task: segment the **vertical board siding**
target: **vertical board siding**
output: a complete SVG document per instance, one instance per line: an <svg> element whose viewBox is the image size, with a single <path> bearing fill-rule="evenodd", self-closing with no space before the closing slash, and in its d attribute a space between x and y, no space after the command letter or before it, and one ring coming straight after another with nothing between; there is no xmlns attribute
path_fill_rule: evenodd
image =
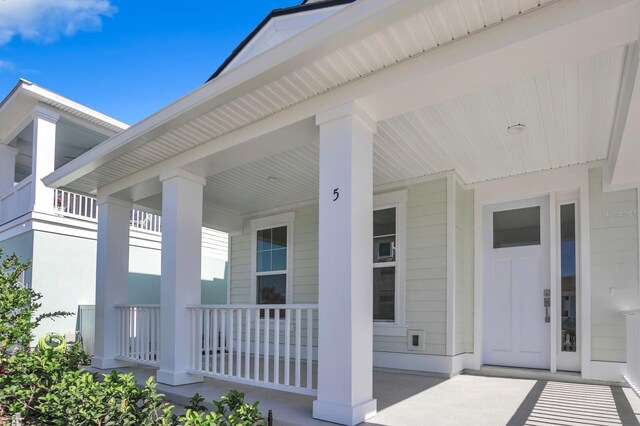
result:
<svg viewBox="0 0 640 426"><path fill-rule="evenodd" d="M474 233L473 228L474 221L473 210L473 190L464 190L457 182L456 186L456 279L455 296L456 309L455 354L473 352L473 244Z"/></svg>
<svg viewBox="0 0 640 426"><path fill-rule="evenodd" d="M425 330L425 354L445 355L446 323L446 240L447 204L446 178L415 185L408 187L406 245L406 320L408 328ZM318 205L312 205L295 209L293 253L293 304L318 303ZM230 291L232 304L255 303L250 297L251 273L251 243L250 226L246 224L242 235L231 237L231 280ZM406 336L374 336L374 351L408 353Z"/></svg>
<svg viewBox="0 0 640 426"><path fill-rule="evenodd" d="M639 275L638 264L638 233L637 192L633 190L602 192L602 169L591 169L589 175L590 199L591 278L592 361L626 362L625 318L619 311L637 308Z"/></svg>

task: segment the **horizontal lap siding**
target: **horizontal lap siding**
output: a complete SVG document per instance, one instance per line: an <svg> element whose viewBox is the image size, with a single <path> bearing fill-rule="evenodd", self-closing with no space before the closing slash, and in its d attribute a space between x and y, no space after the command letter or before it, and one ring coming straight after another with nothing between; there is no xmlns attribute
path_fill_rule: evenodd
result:
<svg viewBox="0 0 640 426"><path fill-rule="evenodd" d="M425 330L425 354L444 355L446 342L446 305L447 205L446 179L442 179L414 185L409 187L407 200L406 261L406 322L409 329ZM374 336L374 350L390 352L407 352L407 337Z"/></svg>
<svg viewBox="0 0 640 426"><path fill-rule="evenodd" d="M602 169L591 169L590 176L591 282L592 360L625 362L626 358L625 320L619 311L635 308L638 300L638 235L637 192L633 190L602 192Z"/></svg>

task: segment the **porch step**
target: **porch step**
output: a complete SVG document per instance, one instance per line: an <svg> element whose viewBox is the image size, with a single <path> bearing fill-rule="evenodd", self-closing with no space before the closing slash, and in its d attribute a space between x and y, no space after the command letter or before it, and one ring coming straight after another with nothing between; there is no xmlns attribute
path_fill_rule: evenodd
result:
<svg viewBox="0 0 640 426"><path fill-rule="evenodd" d="M587 384L593 384L609 386L617 386L628 387L627 383L623 381L622 376L620 381L602 381L582 378L579 372L559 371L555 373L545 370L525 368L508 367L498 366L483 366L480 370L464 369L461 374L476 376L493 377L537 380L541 380L570 383Z"/></svg>

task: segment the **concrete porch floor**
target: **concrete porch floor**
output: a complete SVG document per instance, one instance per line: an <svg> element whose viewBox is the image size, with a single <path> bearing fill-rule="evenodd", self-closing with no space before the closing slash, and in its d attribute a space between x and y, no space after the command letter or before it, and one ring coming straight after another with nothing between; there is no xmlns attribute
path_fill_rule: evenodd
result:
<svg viewBox="0 0 640 426"><path fill-rule="evenodd" d="M631 389L607 384L595 384L573 383L538 379L492 377L473 375L461 375L448 379L421 375L405 374L401 372L374 371L374 396L378 402L378 414L365 425L451 425L460 426L527 425L558 424L562 425L585 424L599 425L622 424L640 424L640 400ZM269 409L273 411L274 425L324 425L329 423L315 420L311 417L313 397L255 387L219 380L205 378L203 383L175 387L158 384L158 390L174 403L184 406L193 394L199 393L208 401L207 406L212 409L211 400L218 399L232 389L244 392L247 402L261 401L259 407L265 417ZM140 384L150 376L155 375L155 369L147 367L130 367L118 369L122 372L133 372ZM90 368L89 371L103 373L107 372Z"/></svg>

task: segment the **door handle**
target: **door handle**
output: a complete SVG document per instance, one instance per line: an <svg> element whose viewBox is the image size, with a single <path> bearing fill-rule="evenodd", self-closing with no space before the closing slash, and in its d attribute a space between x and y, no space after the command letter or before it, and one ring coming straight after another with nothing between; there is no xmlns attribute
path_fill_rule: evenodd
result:
<svg viewBox="0 0 640 426"><path fill-rule="evenodd" d="M549 313L550 307L550 298L551 294L549 289L545 289L543 293L544 298L545 316L545 323L550 323L550 311Z"/></svg>

